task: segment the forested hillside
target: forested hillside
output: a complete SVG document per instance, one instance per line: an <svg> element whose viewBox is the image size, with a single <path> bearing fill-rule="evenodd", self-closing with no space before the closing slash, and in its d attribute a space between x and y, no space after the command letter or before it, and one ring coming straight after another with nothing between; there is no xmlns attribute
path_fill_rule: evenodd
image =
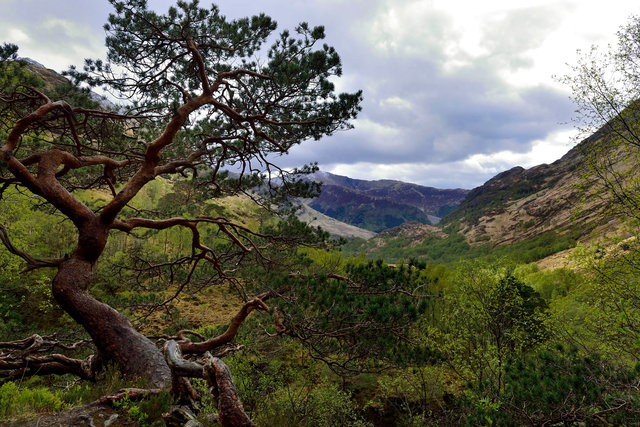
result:
<svg viewBox="0 0 640 427"><path fill-rule="evenodd" d="M83 70L69 69L65 77L19 59L17 46L5 43L0 49L0 423L36 425L409 426L434 425L636 425L640 423L640 276L639 209L637 91L624 96L618 104L579 102L592 99L598 70L578 68L570 78L580 110L593 119L584 140L554 164L507 170L474 190L426 190L392 181L361 182L332 176L356 203L385 199L373 218L361 212L363 224L385 225L389 191L407 202L403 221L416 212L438 216L459 203L438 226L411 222L345 243L297 219L295 203L324 197L310 176L318 171L312 165L293 170L270 163L296 145L350 128L360 109L361 93L336 93L333 80L342 73L339 55L323 41L325 30L304 25L264 46L276 23L264 15L242 20L226 20L215 6L205 10L196 3L180 3L163 15L148 9L144 1L116 1L107 25L108 61L89 60ZM638 59L640 20L634 17L620 32L620 49L610 54L628 72ZM117 106L94 99L88 89L106 86L127 101ZM251 59L268 51L264 64ZM611 89L607 101L624 92Z"/></svg>

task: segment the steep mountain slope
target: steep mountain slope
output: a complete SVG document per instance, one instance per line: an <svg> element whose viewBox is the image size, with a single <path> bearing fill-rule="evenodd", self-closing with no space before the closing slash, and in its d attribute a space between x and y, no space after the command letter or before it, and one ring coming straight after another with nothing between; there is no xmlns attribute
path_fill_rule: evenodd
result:
<svg viewBox="0 0 640 427"><path fill-rule="evenodd" d="M372 258L382 257L390 263L400 259L416 258L429 262L446 262L492 254L498 256L510 256L521 262L537 261L575 246L577 241L587 241L607 235L624 235L623 218L614 211L609 194L597 185L599 181L587 166L587 161L593 153L606 159L615 167L629 170L634 177L639 155L631 165L628 155L622 162L617 151L604 142L606 133L600 130L573 148L556 162L527 169L516 167L497 175L481 186L470 191L458 207L441 221L439 235L431 227L421 224L414 224L385 231L366 242L357 240L346 246L345 251L351 254L366 253Z"/></svg>
<svg viewBox="0 0 640 427"><path fill-rule="evenodd" d="M584 165L585 153L598 143L598 134L580 143L557 161L549 165L545 164L526 169L519 167L503 172L471 191L457 209L444 218L443 223L448 224L456 222L460 224L460 232L466 236L469 242L489 242L500 245L525 240L550 231L565 233L572 229L580 228L580 235L585 235L602 222L603 216L599 214L607 208L607 201L603 200L585 202L583 188L580 184L580 174L584 173Z"/></svg>
<svg viewBox="0 0 640 427"><path fill-rule="evenodd" d="M542 191L552 188L566 186L580 164L581 156L581 147L575 147L560 159L550 165L544 164L527 169L518 166L500 173L482 185L470 191L467 196L458 207L443 219L443 223L450 223L457 220L469 223L476 223L482 216L489 216L500 212L515 201L530 198Z"/></svg>
<svg viewBox="0 0 640 427"><path fill-rule="evenodd" d="M355 179L323 172L318 172L310 178L323 184L321 195L308 203L310 207L332 218L369 230L377 232L397 226L407 222L417 222L426 224L439 222L440 218L459 204L468 191L462 189L444 190L391 180L368 181Z"/></svg>
<svg viewBox="0 0 640 427"><path fill-rule="evenodd" d="M307 205L303 204L297 215L300 220L314 227L319 227L333 235L349 238L352 238L356 237L364 239L370 239L376 235L374 231L367 230L336 220L317 211Z"/></svg>
<svg viewBox="0 0 640 427"><path fill-rule="evenodd" d="M409 221L415 221L427 224L429 220L427 214L413 206L396 202L388 197L377 197L344 187L332 185L327 185L322 188L322 194L308 205L318 211L332 218L358 227L377 232L397 226Z"/></svg>
<svg viewBox="0 0 640 427"><path fill-rule="evenodd" d="M70 82L67 78L53 70L47 68L40 63L30 58L19 58L27 62L27 68L32 72L41 78L47 88L50 89L65 87L69 90L74 91L78 91L78 88L70 86ZM97 102L103 107L108 108L114 108L117 106L103 96L99 95L92 91L88 91L89 94L92 99Z"/></svg>

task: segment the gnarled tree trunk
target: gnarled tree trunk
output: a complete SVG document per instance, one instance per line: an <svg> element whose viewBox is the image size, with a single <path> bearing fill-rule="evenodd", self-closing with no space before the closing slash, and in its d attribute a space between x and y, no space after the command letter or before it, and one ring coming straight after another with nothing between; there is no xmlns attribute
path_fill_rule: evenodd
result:
<svg viewBox="0 0 640 427"><path fill-rule="evenodd" d="M91 283L94 265L106 242L107 227L91 227L91 230L81 230L79 244L70 257L62 262L53 281L52 291L55 299L66 312L88 332L104 360L116 362L124 374L148 377L154 385L161 387L170 385L171 373L162 353L151 341L136 330L128 318L111 307L97 300L89 295L88 288ZM83 238L87 232L91 233L90 238Z"/></svg>

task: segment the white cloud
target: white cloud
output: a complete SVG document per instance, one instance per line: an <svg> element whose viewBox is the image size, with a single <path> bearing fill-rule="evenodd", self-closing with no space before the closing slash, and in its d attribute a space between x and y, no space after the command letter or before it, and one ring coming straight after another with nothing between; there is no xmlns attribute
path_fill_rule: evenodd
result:
<svg viewBox="0 0 640 427"><path fill-rule="evenodd" d="M54 30L61 30L68 35L79 35L80 33L78 30L82 28L86 34L86 28L84 28L79 24L70 20L54 17L47 17L40 25L41 27L49 31Z"/></svg>
<svg viewBox="0 0 640 427"><path fill-rule="evenodd" d="M354 126L361 130L365 135L378 137L383 138L395 137L400 133L398 129L375 122L368 119L356 119L354 122Z"/></svg>
<svg viewBox="0 0 640 427"><path fill-rule="evenodd" d="M441 56L442 45L445 41L453 38L451 23L451 17L434 9L430 1L416 0L388 0L379 6L372 17L360 21L356 26L357 32L374 53L391 57L399 55L408 57Z"/></svg>
<svg viewBox="0 0 640 427"><path fill-rule="evenodd" d="M381 107L390 107L395 109L404 110L411 109L413 105L411 102L398 96L393 96L383 100L379 103Z"/></svg>
<svg viewBox="0 0 640 427"><path fill-rule="evenodd" d="M604 2L577 0L277 0L216 0L225 16L240 17L265 12L279 22L279 30L293 27L300 21L326 26L327 40L342 55L344 75L334 80L338 91L364 90L363 109L353 131L339 133L318 143L302 144L291 151L291 155L278 160L290 167L317 160L326 170L364 179L395 178L433 186L472 188L496 173L519 164L526 167L555 160L567 150L568 137L560 132L558 122L570 121L571 110L565 89L550 76L567 72L566 63L575 63L575 49L615 41L615 32L630 14L640 12L637 0L608 0ZM57 70L65 69L70 63L81 66L83 57L104 57L102 26L111 8L106 1L66 0L57 3L46 0L1 0L4 14L0 16L0 38L20 44L20 53ZM164 12L175 0L149 0L152 9ZM201 0L201 7L209 7L211 0Z"/></svg>
<svg viewBox="0 0 640 427"><path fill-rule="evenodd" d="M431 61L437 61L443 72L451 73L466 67L476 68L479 61L487 62L507 83L520 87L544 84L558 86L551 76L561 72L560 68L575 59L575 50L593 43L604 44L615 41L615 32L631 13L640 11L635 3L628 0L612 0L605 2L586 2L579 0L488 0L471 2L467 0L385 0L371 16L363 18L356 28L362 40L373 53L390 57L418 58Z"/></svg>
<svg viewBox="0 0 640 427"><path fill-rule="evenodd" d="M545 163L551 163L563 156L569 150L571 146L577 131L573 130L562 130L550 134L545 140L534 140L529 151L522 153L506 150L488 154L474 154L468 157L461 162L467 167L483 173L498 173L514 166L520 166L528 168Z"/></svg>
<svg viewBox="0 0 640 427"><path fill-rule="evenodd" d="M0 33L2 38L10 41L13 43L21 43L30 41L30 37L22 30L19 28L11 27L7 29L5 34Z"/></svg>

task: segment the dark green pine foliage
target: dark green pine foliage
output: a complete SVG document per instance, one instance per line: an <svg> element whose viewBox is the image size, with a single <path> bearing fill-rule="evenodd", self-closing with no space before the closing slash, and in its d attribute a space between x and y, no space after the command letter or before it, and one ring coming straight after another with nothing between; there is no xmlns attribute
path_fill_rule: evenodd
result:
<svg viewBox="0 0 640 427"><path fill-rule="evenodd" d="M496 405L478 405L468 420L472 424L486 424L489 419L493 424L504 425L637 425L640 421L640 397L637 392L637 385L640 380L640 363L631 369L618 367L612 361L603 359L596 354L584 356L573 349L567 351L559 345L555 351L545 351L520 359L511 359L506 363L504 379L505 383L504 392Z"/></svg>
<svg viewBox="0 0 640 427"><path fill-rule="evenodd" d="M441 355L432 348L417 344L412 338L411 327L426 310L432 297L429 293L429 282L416 265L404 265L397 267L389 267L379 262L348 267L347 279L324 276L292 278L281 284L292 289L292 297L286 296L282 307L285 317L285 325L291 328L291 334L301 340L311 351L314 356L327 362L331 368L340 373L379 370L394 366L418 365L439 360Z"/></svg>
<svg viewBox="0 0 640 427"><path fill-rule="evenodd" d="M280 168L272 162L296 145L308 139L317 139L353 127L349 122L360 111L361 91L353 93L336 93L331 78L342 74L341 60L334 48L322 43L324 28L301 23L294 32L284 31L275 36L276 22L264 14L242 19L228 20L215 5L202 9L197 1L179 1L164 16L148 9L145 0L110 1L115 9L105 26L108 52L106 60L86 59L83 71L72 67L66 74L78 85L105 88L123 102L119 111L136 118L138 138L150 142L164 131L164 124L186 103L210 94L213 98L198 109L178 132L173 143L163 149L163 159L182 159L194 152L205 152L183 170L195 180L197 188L213 198L257 189L270 199L263 206L284 205L293 197L315 197L319 186L298 179L302 175L317 170L315 164L291 171ZM128 148L120 138L117 146L104 148L123 153L140 153L139 141L132 139ZM237 174L226 174L225 170L233 170Z"/></svg>
<svg viewBox="0 0 640 427"><path fill-rule="evenodd" d="M8 43L4 43L0 48L0 90L3 91L18 84L27 84L36 87L41 87L43 84L41 80L25 69L26 61L18 60L18 46Z"/></svg>

